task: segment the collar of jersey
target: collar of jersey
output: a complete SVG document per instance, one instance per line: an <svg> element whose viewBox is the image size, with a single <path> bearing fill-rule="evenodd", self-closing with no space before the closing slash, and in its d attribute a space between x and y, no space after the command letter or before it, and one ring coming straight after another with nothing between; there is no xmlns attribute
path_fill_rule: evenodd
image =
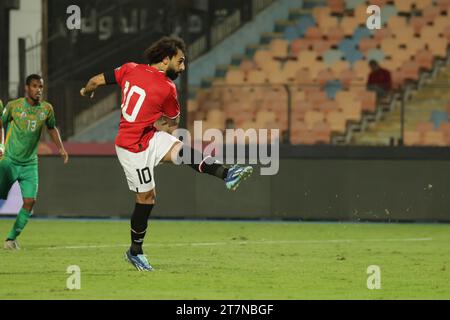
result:
<svg viewBox="0 0 450 320"><path fill-rule="evenodd" d="M24 101L25 108L26 107L37 107L41 106L42 102L38 102L40 103L36 105L30 105L28 102L27 98L25 96Z"/></svg>

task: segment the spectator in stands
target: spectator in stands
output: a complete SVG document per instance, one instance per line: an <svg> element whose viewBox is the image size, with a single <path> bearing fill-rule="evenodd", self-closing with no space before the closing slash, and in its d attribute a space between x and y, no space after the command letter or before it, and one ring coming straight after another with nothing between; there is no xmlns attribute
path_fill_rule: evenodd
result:
<svg viewBox="0 0 450 320"><path fill-rule="evenodd" d="M377 61L371 60L369 64L371 71L368 78L367 85L367 90L371 91L375 91L377 95L377 99L380 100L388 95L392 87L391 75L390 71L380 67Z"/></svg>

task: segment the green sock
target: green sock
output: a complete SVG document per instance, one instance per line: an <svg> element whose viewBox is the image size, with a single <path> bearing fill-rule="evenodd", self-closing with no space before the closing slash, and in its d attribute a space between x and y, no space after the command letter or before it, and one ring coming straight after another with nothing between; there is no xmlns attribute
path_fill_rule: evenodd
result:
<svg viewBox="0 0 450 320"><path fill-rule="evenodd" d="M31 214L26 210L22 208L19 212L13 227L9 233L7 239L11 240L15 240L17 236L19 236L22 231L25 227Z"/></svg>

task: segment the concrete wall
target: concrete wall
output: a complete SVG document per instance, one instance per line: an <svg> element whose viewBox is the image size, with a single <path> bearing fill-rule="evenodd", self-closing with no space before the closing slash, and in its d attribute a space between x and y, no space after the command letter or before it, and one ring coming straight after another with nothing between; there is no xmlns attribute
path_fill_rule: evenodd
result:
<svg viewBox="0 0 450 320"><path fill-rule="evenodd" d="M286 159L281 161L279 174L275 176L259 176L259 170L234 193L226 190L222 182L209 176L197 174L189 168L165 164L155 168L158 201L152 216L168 218L266 218L275 219L407 221L450 221L450 162L437 160L406 160ZM40 182L39 197L35 212L36 216L129 216L133 208L133 194L128 190L121 167L115 157L72 157L69 165L64 167L60 158L44 157L40 159Z"/></svg>

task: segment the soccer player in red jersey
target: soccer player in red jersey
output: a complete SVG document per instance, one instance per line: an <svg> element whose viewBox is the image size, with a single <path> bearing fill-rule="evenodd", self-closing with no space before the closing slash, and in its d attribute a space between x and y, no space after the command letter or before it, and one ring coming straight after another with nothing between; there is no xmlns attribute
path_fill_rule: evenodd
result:
<svg viewBox="0 0 450 320"><path fill-rule="evenodd" d="M178 158L188 154L191 160L188 165L198 172L209 174L224 180L228 189L235 190L241 182L251 175L253 168L249 166L243 167L235 165L230 168L216 162L209 164L203 156L194 156L197 151L185 145L170 133L178 127L180 116L180 109L177 97L176 85L172 82L185 70L185 56L186 48L183 40L175 37L163 37L148 48L144 54L149 64L127 63L112 71L93 76L79 93L83 96L93 97L94 91L100 86L112 84L118 84L122 89L122 112L116 142L116 152L124 171L129 187L136 194L136 202L134 211L131 218L131 245L124 257L138 270L151 272L152 268L143 252L142 247L148 224L148 219L155 203L155 184L153 170L160 162L177 162ZM199 163L195 163L195 159L204 159ZM176 155L177 159L173 159L172 155Z"/></svg>

